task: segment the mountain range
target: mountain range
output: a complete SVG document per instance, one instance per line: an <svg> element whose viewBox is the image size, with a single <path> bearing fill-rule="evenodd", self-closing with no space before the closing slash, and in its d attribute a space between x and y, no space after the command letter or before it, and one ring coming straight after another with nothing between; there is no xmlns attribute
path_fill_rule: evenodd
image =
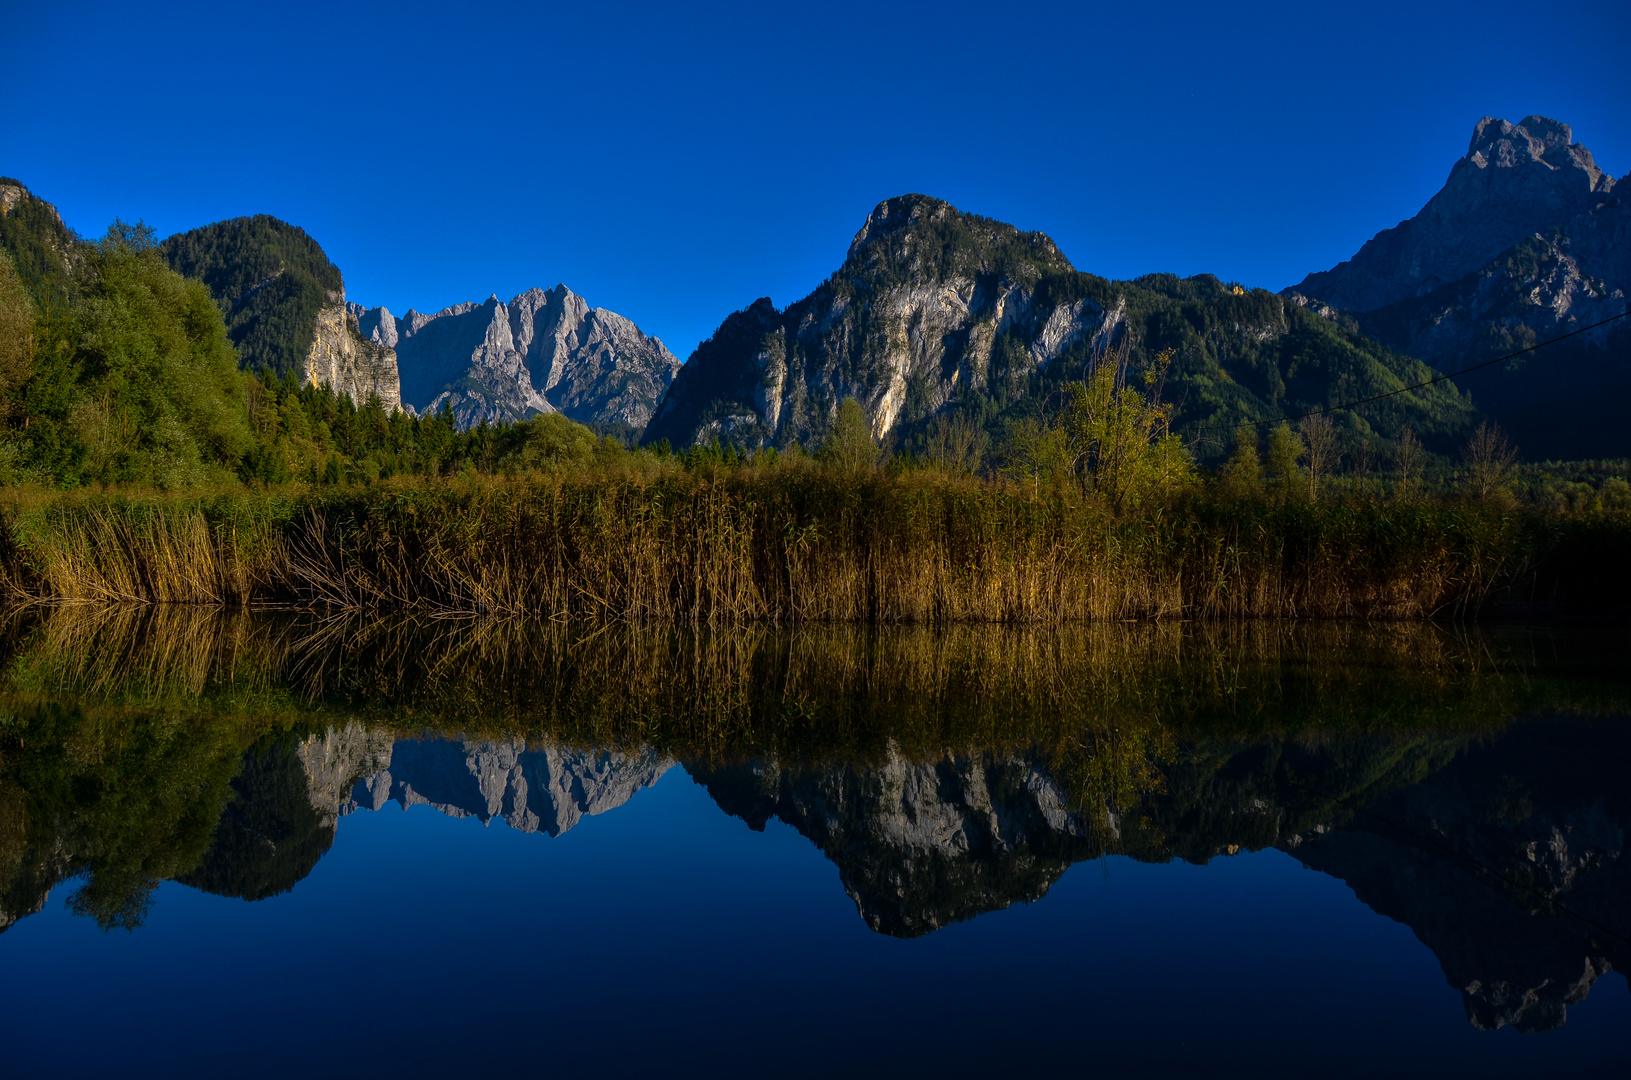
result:
<svg viewBox="0 0 1631 1080"><path fill-rule="evenodd" d="M1173 425L1203 462L1221 456L1233 427L1388 394L1376 403L1335 413L1344 444L1384 452L1407 427L1437 452L1454 453L1482 416L1500 421L1530 458L1631 456L1631 429L1618 422L1619 404L1631 390L1631 329L1621 320L1451 381L1403 390L1625 313L1631 278L1631 186L1602 170L1566 124L1533 115L1516 124L1484 117L1443 187L1417 214L1369 240L1351 259L1277 294L1204 275L1113 281L1076 269L1052 240L915 193L884 200L866 217L841 266L809 295L781 310L764 297L729 315L684 363L623 315L592 306L566 286L401 315L348 300L341 272L302 229L263 215L215 223L165 240L159 249L173 269L204 282L220 307L243 365L410 411L450 410L461 427L556 412L588 425L678 447L717 440L742 447L814 445L832 423L844 398L859 402L875 437L894 450L923 454L953 443L975 460L1016 422L1041 415L1060 384L1112 349L1147 370L1169 357L1160 389L1174 408ZM52 207L10 181L0 186L0 242L35 295L47 295L72 245Z"/></svg>
<svg viewBox="0 0 1631 1080"><path fill-rule="evenodd" d="M531 289L505 303L493 296L483 304L463 303L429 315L410 310L398 319L385 308L348 307L362 334L377 345L395 351L400 372L402 398L428 412L448 406L462 427L558 411L581 423L643 428L680 367L680 361L659 341L616 313L593 307L562 283L551 290Z"/></svg>
<svg viewBox="0 0 1631 1080"><path fill-rule="evenodd" d="M508 302L460 303L429 315L410 310L398 319L386 308L348 302L341 273L301 229L268 216L224 221L167 239L160 248L173 270L204 281L222 309L244 366L330 386L361 404L374 396L388 410L435 412L446 406L462 428L559 411L582 423L628 428L642 428L680 365L664 345L615 313L593 307L562 284L549 291L533 288Z"/></svg>
<svg viewBox="0 0 1631 1080"><path fill-rule="evenodd" d="M1038 416L1055 390L1106 350L1126 350L1134 366L1147 369L1170 349L1163 390L1175 407L1174 426L1203 458L1220 454L1233 427L1384 392L1431 378L1428 366L1362 335L1350 322L1326 319L1283 297L1202 275L1184 280L1164 273L1118 282L1075 270L1050 238L964 212L928 196L910 195L881 202L855 237L843 266L813 293L782 311L765 298L728 317L687 362L646 430L645 440L683 445L715 439L747 446L808 444L825 430L845 397L860 403L878 440L910 452L924 452L960 428L976 441L996 442L1010 422ZM1352 436L1386 445L1408 425L1430 442L1449 447L1476 421L1469 403L1452 387L1440 384L1395 397L1349 422Z"/></svg>
<svg viewBox="0 0 1631 1080"><path fill-rule="evenodd" d="M687 363L648 427L646 439L787 445L817 436L845 396L860 402L877 437L909 450L943 439L948 420L960 417L992 437L1009 420L1032 414L1056 382L1125 335L1135 363L1150 364L1161 350L1174 350L1164 387L1177 429L1204 460L1222 451L1220 435L1238 420L1263 421L1371 397L1519 350L1625 312L1631 281L1631 218L1622 194L1631 189L1602 170L1565 124L1532 115L1519 124L1485 117L1443 188L1417 215L1367 242L1354 258L1276 295L1201 276L1183 279L1159 273L1120 283L1075 270L1052 241L915 194L884 201L856 235L843 266L813 293L782 311L765 298L728 317ZM1385 448L1407 425L1440 452L1452 452L1481 415L1495 418L1536 458L1631 455L1631 432L1617 418L1631 385L1631 327L1620 321L1495 369L1404 393L1336 416L1348 440Z"/></svg>

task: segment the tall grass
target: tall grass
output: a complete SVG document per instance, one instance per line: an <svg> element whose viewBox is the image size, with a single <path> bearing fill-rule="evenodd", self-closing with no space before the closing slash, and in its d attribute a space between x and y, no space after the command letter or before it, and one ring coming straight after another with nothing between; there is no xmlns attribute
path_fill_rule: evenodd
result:
<svg viewBox="0 0 1631 1080"><path fill-rule="evenodd" d="M563 475L447 482L399 482L296 493L251 491L202 496L70 497L9 506L0 583L12 598L45 601L314 605L536 615L554 618L696 622L1055 623L1094 620L1238 617L1418 617L1472 611L1509 584L1532 577L1589 531L1588 555L1605 569L1624 562L1631 524L1616 518L1585 529L1491 505L1439 502L1279 502L1196 492L1134 517L1114 517L1087 503L1006 484L932 474L845 474L807 466L628 475Z"/></svg>

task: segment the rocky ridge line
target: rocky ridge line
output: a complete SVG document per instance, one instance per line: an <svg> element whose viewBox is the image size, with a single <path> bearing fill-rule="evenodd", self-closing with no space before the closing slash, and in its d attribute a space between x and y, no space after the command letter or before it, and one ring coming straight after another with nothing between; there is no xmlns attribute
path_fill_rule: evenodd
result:
<svg viewBox="0 0 1631 1080"><path fill-rule="evenodd" d="M1487 117L1477 123L1466 154L1455 163L1443 188L1413 217L1377 234L1351 259L1327 271L1310 274L1293 291L1347 311L1366 312L1429 293L1479 270L1516 244L1534 235L1548 233L1608 199L1617 182L1597 166L1589 150L1574 141L1570 125L1531 115L1518 124Z"/></svg>
<svg viewBox="0 0 1631 1080"><path fill-rule="evenodd" d="M1087 298L1058 302L1037 297L1036 286L1047 275L1074 271L1049 237L961 211L940 200L914 194L885 200L873 210L852 241L843 266L811 294L782 312L766 297L729 316L688 361L647 429L647 443L664 437L677 446L717 439L740 445L789 444L820 435L846 396L862 404L876 438L887 438L908 414L938 412L961 393L975 392L1047 364L1105 324L1105 309ZM1020 357L999 356L998 339L1006 335L1023 343Z"/></svg>
<svg viewBox="0 0 1631 1080"><path fill-rule="evenodd" d="M410 310L399 318L385 308L350 307L361 334L383 348L395 349L402 376L402 399L427 413L448 406L461 428L559 411L575 421L644 427L679 370L681 362L659 341L619 314L592 306L561 283L551 290L531 289L503 303L495 294L484 303L461 303L430 315Z"/></svg>
<svg viewBox="0 0 1631 1080"><path fill-rule="evenodd" d="M1372 238L1351 260L1308 278L1282 296L1331 317L1350 315L1363 333L1445 370L1460 370L1624 315L1631 290L1631 176L1618 181L1601 169L1564 123L1529 116L1519 125L1487 118L1478 123L1468 154L1456 163L1444 188L1414 217ZM1610 458L1631 454L1631 432L1621 422L1621 403L1631 391L1631 326L1623 320L1597 326L1552 348L1485 371L1464 386L1484 414L1500 423L1530 458Z"/></svg>

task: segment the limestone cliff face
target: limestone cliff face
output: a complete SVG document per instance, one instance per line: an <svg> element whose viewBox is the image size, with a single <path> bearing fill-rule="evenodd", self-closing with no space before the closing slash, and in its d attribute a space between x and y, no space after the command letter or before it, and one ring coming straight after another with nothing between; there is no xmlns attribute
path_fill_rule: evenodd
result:
<svg viewBox="0 0 1631 1080"><path fill-rule="evenodd" d="M643 333L628 318L594 307L562 284L550 290L533 289L502 303L495 295L483 304L463 303L429 315L410 310L399 319L384 308L355 309L361 333L382 347L394 349L400 359L404 400L430 412L448 404L462 427L558 411L579 422L644 426L681 365L659 340Z"/></svg>
<svg viewBox="0 0 1631 1080"><path fill-rule="evenodd" d="M1309 275L1295 290L1344 310L1366 312L1421 295L1478 271L1517 242L1562 225L1606 199L1618 185L1596 165L1589 150L1574 141L1570 126L1532 115L1517 125L1487 117L1477 123L1466 155L1456 162L1443 189L1415 216L1367 242L1353 258L1328 271Z"/></svg>
<svg viewBox="0 0 1631 1080"><path fill-rule="evenodd" d="M393 349L361 335L356 315L347 304L343 291L328 293L328 303L317 312L313 343L299 370L302 384L328 386L361 405L376 396L387 412L403 409L397 359Z"/></svg>
<svg viewBox="0 0 1631 1080"><path fill-rule="evenodd" d="M28 196L28 190L18 184L7 182L0 184L0 217L7 216L19 202Z"/></svg>
<svg viewBox="0 0 1631 1080"><path fill-rule="evenodd" d="M912 194L880 203L854 238L843 267L811 295L781 312L766 298L730 316L686 364L647 430L647 442L664 437L677 446L719 438L742 445L803 442L821 433L846 396L863 405L877 438L886 438L905 419L932 415L963 393L985 391L995 383L1021 379L1105 325L1106 310L1091 299L1037 291L1046 276L1074 272L1050 238L957 210L945 202Z"/></svg>

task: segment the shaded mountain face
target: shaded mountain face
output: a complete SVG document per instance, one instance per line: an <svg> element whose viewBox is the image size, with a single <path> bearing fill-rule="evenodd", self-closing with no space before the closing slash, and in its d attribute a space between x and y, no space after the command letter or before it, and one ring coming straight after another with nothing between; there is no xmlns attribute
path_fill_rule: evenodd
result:
<svg viewBox="0 0 1631 1080"><path fill-rule="evenodd" d="M231 784L233 794L216 827L214 839L197 868L176 880L204 891L247 900L259 900L288 891L305 878L334 843L336 818L315 791L308 767L312 740L296 741L287 737L265 738L247 751Z"/></svg>
<svg viewBox="0 0 1631 1080"><path fill-rule="evenodd" d="M681 446L718 440L742 446L813 444L825 432L846 396L861 404L877 439L913 452L938 428L959 416L997 436L1004 422L1037 414L1062 379L1078 377L1095 354L1126 343L1136 365L1173 350L1164 392L1177 407L1176 423L1203 458L1220 453L1237 420L1263 420L1389 390L1430 377L1426 366L1366 339L1352 326L1261 290L1244 290L1207 275L1186 279L1164 274L1118 283L1075 270L1048 237L965 212L920 194L880 203L854 238L843 266L806 298L781 311L765 298L730 316L688 360L647 429L645 440ZM1455 441L1470 422L1471 408L1454 389L1441 386L1387 400L1351 419L1351 433L1383 446L1407 424L1430 441Z"/></svg>
<svg viewBox="0 0 1631 1080"><path fill-rule="evenodd" d="M1487 117L1477 123L1466 155L1455 163L1445 185L1418 214L1368 241L1353 258L1326 272L1310 274L1295 290L1344 310L1372 311L1412 297L1419 297L1482 268L1518 242L1565 223L1603 201L1616 186L1613 178L1601 171L1586 148L1573 141L1570 126L1532 115L1517 125Z"/></svg>
<svg viewBox="0 0 1631 1080"><path fill-rule="evenodd" d="M1631 283L1631 187L1603 172L1565 124L1532 116L1517 125L1487 118L1477 125L1467 155L1456 163L1444 188L1413 218L1376 235L1348 262L1309 277L1284 295L1300 303L1349 312L1365 334L1451 371L1509 354L1624 312ZM1459 380L1481 410L1502 424L1531 458L1586 458L1631 455L1631 430L1623 425L1621 404L1631 392L1631 329L1621 321Z"/></svg>
<svg viewBox="0 0 1631 1080"><path fill-rule="evenodd" d="M401 368L403 400L426 412L448 406L462 427L558 411L581 423L644 427L681 365L659 340L643 333L631 321L605 309L594 308L562 284L551 290L532 289L505 303L493 297L483 304L463 303L429 315L411 311L398 318L385 308L350 307L363 335L382 347L395 350Z"/></svg>
<svg viewBox="0 0 1631 1080"><path fill-rule="evenodd" d="M1631 732L1622 721L1565 727L1533 725L1488 744L1472 745L1448 767L1372 802L1344 828L1287 836L1279 844L1306 865L1345 880L1368 907L1406 924L1438 956L1449 983L1462 992L1470 1023L1483 1030L1511 1024L1524 1032L1552 1029L1566 1021L1566 1007L1584 999L1598 977L1631 964L1631 854L1625 845L1631 822L1631 796L1623 782L1623 763L1631 758Z"/></svg>
<svg viewBox="0 0 1631 1080"><path fill-rule="evenodd" d="M9 255L23 285L43 308L67 303L75 288L73 277L79 260L75 248L76 236L65 226L55 206L34 195L22 183L0 176L0 249Z"/></svg>

